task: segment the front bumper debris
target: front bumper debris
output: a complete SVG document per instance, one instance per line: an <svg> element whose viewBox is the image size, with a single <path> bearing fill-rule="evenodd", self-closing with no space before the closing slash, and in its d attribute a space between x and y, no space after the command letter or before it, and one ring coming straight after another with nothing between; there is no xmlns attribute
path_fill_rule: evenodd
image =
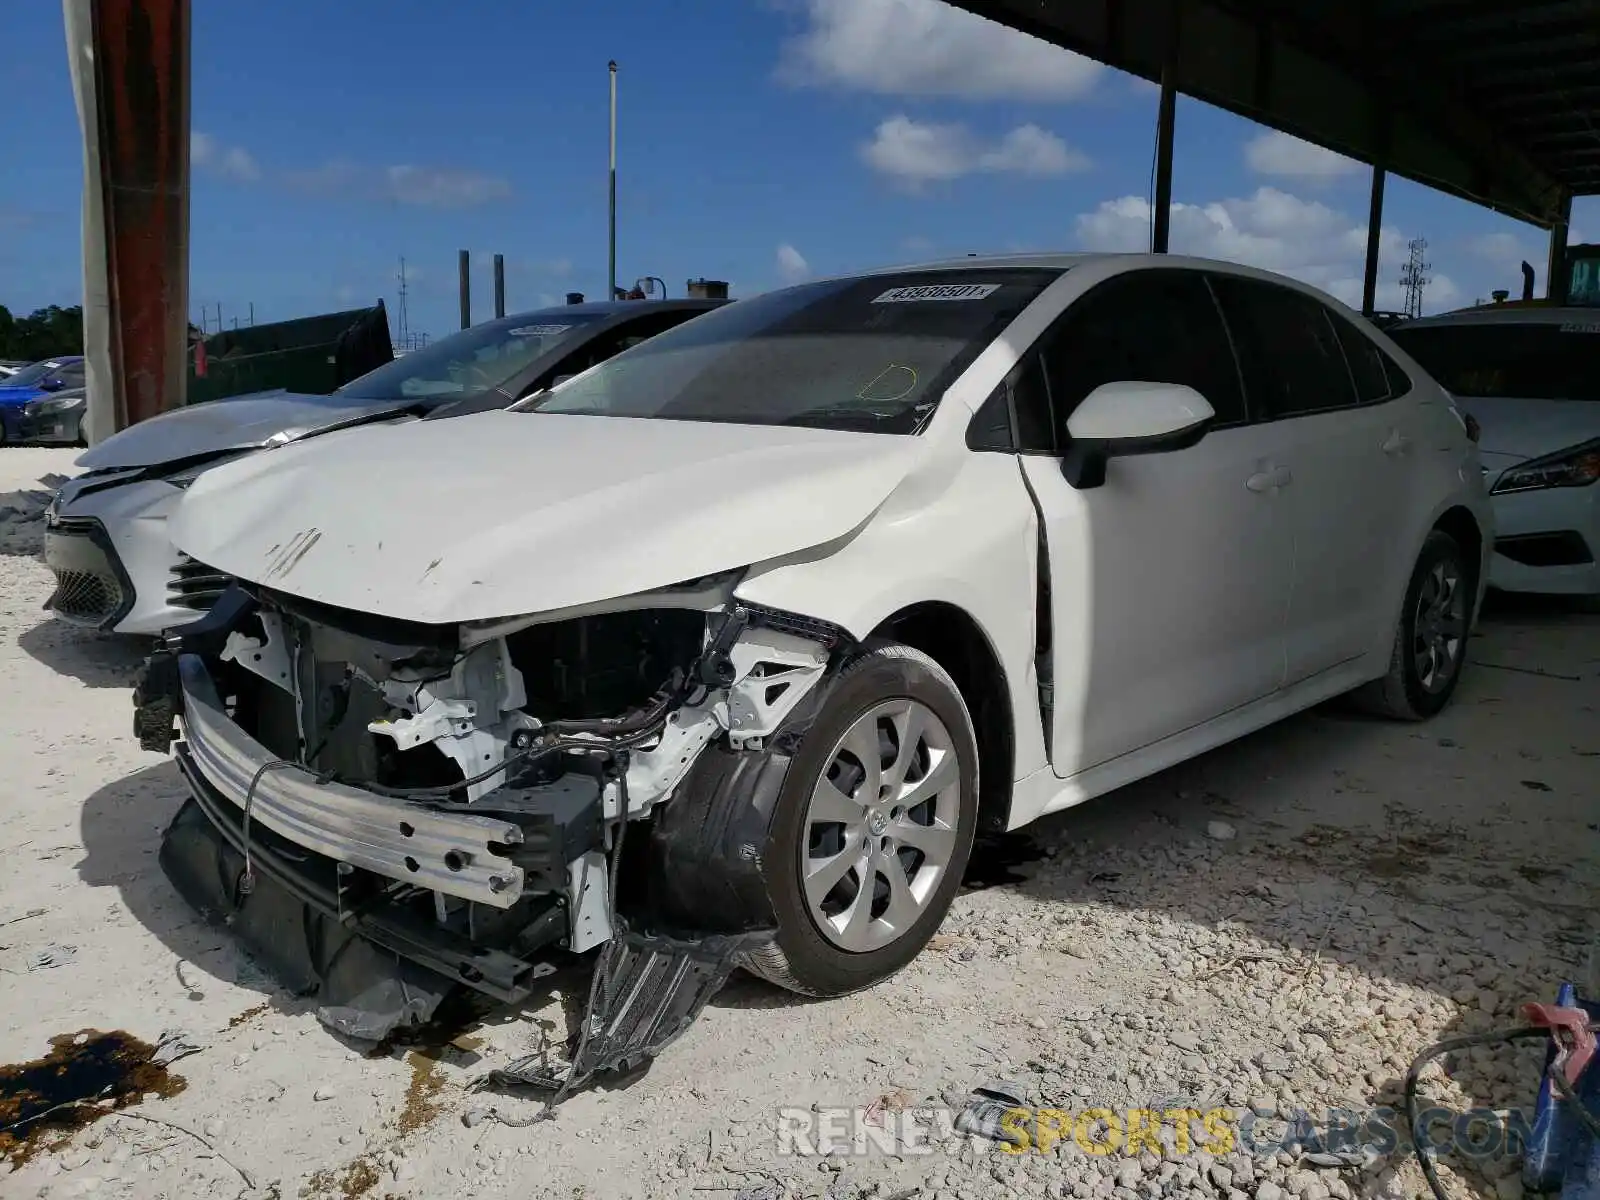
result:
<svg viewBox="0 0 1600 1200"><path fill-rule="evenodd" d="M563 1077L547 1073L542 1056L532 1055L490 1073L492 1083L524 1085L553 1092L567 1092L602 1072L630 1072L657 1055L691 1026L709 1001L722 989L743 956L770 945L776 930L760 930L738 935L684 935L653 934L630 928L619 917L617 930L601 951L591 1005L583 1019L574 1056Z"/></svg>
<svg viewBox="0 0 1600 1200"><path fill-rule="evenodd" d="M254 887L247 897L237 894L244 864L239 832L220 823L227 819L215 800L190 799L181 807L165 833L160 850L159 865L182 897L212 925L227 928L245 949L294 996L319 998L318 1017L325 1025L349 1037L378 1041L400 1028L427 1022L454 985L454 980L413 960L420 948L441 967L473 957L471 948L447 944L434 937L423 948L415 935L429 931L388 931L375 916L339 921L337 894L309 878L274 847L253 846ZM385 944L395 940L410 941L410 956L401 956ZM502 967L498 983L508 982Z"/></svg>
<svg viewBox="0 0 1600 1200"><path fill-rule="evenodd" d="M223 925L294 993L318 996L318 1019L340 1033L370 1041L431 1020L451 993L475 993L512 1005L590 946L602 945L587 1013L560 1081L524 1061L497 1073L501 1081L543 1085L562 1095L598 1072L628 1070L659 1053L690 1025L740 964L770 948L774 934L757 851L798 730L808 726L835 642L730 604L715 631L697 598L694 658L660 616L648 616L615 637L651 674L674 662L666 686L609 709L562 683L575 648L600 686L627 693L621 656L537 629L514 645L518 630L463 645L424 628L301 607L232 582L205 615L172 633L145 664L134 692L135 730L146 750L174 753L192 795L164 835L160 864L181 894L209 920ZM625 857L625 832L633 827L648 841Z"/></svg>
<svg viewBox="0 0 1600 1200"><path fill-rule="evenodd" d="M308 770L277 758L230 719L201 658L185 653L178 658L185 741L183 753L217 794L242 812L249 798L250 820L276 832L306 850L383 876L497 908L510 908L523 894L524 870L506 855L524 840L523 828L512 821L437 811L406 800L392 799L358 788L321 780ZM598 814L599 788L595 784L593 798Z"/></svg>

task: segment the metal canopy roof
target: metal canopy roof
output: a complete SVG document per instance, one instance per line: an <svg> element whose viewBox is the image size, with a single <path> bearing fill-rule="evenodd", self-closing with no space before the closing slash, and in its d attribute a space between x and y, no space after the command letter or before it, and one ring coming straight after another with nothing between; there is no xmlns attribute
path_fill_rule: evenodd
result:
<svg viewBox="0 0 1600 1200"><path fill-rule="evenodd" d="M1600 193L1600 0L951 0L955 5L1156 82L1170 50L1178 91L1388 171L1547 228L1564 220L1564 199Z"/></svg>

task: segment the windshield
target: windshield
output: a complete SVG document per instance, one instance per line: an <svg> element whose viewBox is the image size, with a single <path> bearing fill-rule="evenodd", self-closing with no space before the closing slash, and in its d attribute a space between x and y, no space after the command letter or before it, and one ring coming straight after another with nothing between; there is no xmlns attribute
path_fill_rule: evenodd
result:
<svg viewBox="0 0 1600 1200"><path fill-rule="evenodd" d="M336 390L333 397L355 400L381 400L415 398L420 400L453 401L498 390L520 375L537 360L587 326L606 319L610 313L554 308L491 321L469 328L397 358Z"/></svg>
<svg viewBox="0 0 1600 1200"><path fill-rule="evenodd" d="M1463 324L1420 328L1402 325L1386 332L1448 391L1461 397L1600 401L1600 313L1591 319L1558 323Z"/></svg>
<svg viewBox="0 0 1600 1200"><path fill-rule="evenodd" d="M23 368L14 374L4 378L4 385L18 387L35 385L60 371L65 364L59 358L38 362Z"/></svg>
<svg viewBox="0 0 1600 1200"><path fill-rule="evenodd" d="M1062 273L1057 269L978 269L911 272L808 283L753 297L716 310L629 349L554 389L514 406L511 411L820 427L904 434L917 432L936 406L944 390L1018 313Z"/></svg>

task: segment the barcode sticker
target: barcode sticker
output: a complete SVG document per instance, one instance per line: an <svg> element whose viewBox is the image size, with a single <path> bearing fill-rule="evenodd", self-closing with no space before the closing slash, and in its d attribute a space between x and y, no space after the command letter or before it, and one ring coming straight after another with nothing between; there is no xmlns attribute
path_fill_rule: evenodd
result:
<svg viewBox="0 0 1600 1200"><path fill-rule="evenodd" d="M982 300L996 292L1002 286L994 284L936 284L932 285L906 286L889 289L875 298L872 303L891 303L933 301L959 301Z"/></svg>

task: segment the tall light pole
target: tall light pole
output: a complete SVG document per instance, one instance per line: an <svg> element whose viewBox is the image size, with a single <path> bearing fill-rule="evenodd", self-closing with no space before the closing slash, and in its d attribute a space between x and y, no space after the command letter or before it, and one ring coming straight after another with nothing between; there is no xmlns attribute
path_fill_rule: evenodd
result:
<svg viewBox="0 0 1600 1200"><path fill-rule="evenodd" d="M614 299L616 290L616 123L617 101L617 63L613 60L609 62L610 110L609 191L609 243L608 300Z"/></svg>

